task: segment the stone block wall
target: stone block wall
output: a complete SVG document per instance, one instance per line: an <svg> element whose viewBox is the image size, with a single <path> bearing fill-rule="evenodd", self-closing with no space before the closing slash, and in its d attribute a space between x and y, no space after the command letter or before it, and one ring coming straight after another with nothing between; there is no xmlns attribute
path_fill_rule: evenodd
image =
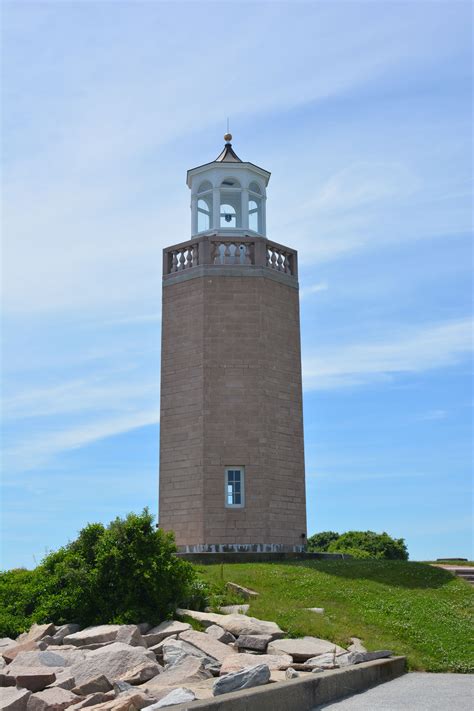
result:
<svg viewBox="0 0 474 711"><path fill-rule="evenodd" d="M256 275L242 269L233 276L217 270L212 274L166 282L163 291L163 336L160 455L160 526L175 530L178 546L250 544L280 545L291 548L302 545L301 533L306 533L306 523L298 289L295 280L270 278L263 271ZM245 506L240 509L225 508L225 467L245 466Z"/></svg>

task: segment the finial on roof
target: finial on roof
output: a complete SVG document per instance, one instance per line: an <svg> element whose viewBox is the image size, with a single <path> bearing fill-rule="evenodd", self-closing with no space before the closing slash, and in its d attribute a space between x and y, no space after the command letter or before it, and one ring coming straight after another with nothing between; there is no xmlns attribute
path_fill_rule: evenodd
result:
<svg viewBox="0 0 474 711"><path fill-rule="evenodd" d="M230 142L232 139L232 134L230 133L226 133L224 136L224 141L225 139L226 143L230 143Z"/></svg>

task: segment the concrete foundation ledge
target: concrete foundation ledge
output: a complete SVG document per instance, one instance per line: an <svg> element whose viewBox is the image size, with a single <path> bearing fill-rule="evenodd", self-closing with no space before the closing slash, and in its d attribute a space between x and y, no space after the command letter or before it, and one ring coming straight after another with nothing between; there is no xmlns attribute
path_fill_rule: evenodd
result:
<svg viewBox="0 0 474 711"><path fill-rule="evenodd" d="M328 671L284 682L278 682L251 689L229 693L212 699L181 704L171 707L175 711L310 711L314 708L403 675L406 671L406 658L402 656L364 663L343 669ZM258 664L258 655L255 662Z"/></svg>
<svg viewBox="0 0 474 711"><path fill-rule="evenodd" d="M183 552L178 550L177 556L193 563L200 564L234 563L276 562L315 560L339 560L350 559L353 557L347 554L329 553L285 552Z"/></svg>

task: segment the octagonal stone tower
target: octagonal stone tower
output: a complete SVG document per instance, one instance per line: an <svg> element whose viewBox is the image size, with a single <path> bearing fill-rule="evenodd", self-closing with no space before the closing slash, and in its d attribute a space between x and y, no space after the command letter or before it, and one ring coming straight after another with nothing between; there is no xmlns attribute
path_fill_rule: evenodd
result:
<svg viewBox="0 0 474 711"><path fill-rule="evenodd" d="M191 191L192 239L164 249L163 264L159 524L163 529L174 531L179 549L185 552L255 551L260 552L301 551L306 541L306 517L297 251L266 239L266 190L271 173L239 158L231 147L231 135L226 133L224 149L214 161L188 171L187 183Z"/></svg>

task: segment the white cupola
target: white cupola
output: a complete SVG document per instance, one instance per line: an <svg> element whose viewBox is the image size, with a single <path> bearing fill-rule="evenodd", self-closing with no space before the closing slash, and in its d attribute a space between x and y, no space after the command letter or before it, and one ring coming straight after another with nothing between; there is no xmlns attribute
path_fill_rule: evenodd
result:
<svg viewBox="0 0 474 711"><path fill-rule="evenodd" d="M191 236L209 233L227 235L251 235L266 236L266 217L265 212L266 190L270 177L269 172L251 163L242 161L233 150L231 142L233 136L228 133L223 137L226 142L223 150L214 161L189 170L187 174L187 184L191 191Z"/></svg>

